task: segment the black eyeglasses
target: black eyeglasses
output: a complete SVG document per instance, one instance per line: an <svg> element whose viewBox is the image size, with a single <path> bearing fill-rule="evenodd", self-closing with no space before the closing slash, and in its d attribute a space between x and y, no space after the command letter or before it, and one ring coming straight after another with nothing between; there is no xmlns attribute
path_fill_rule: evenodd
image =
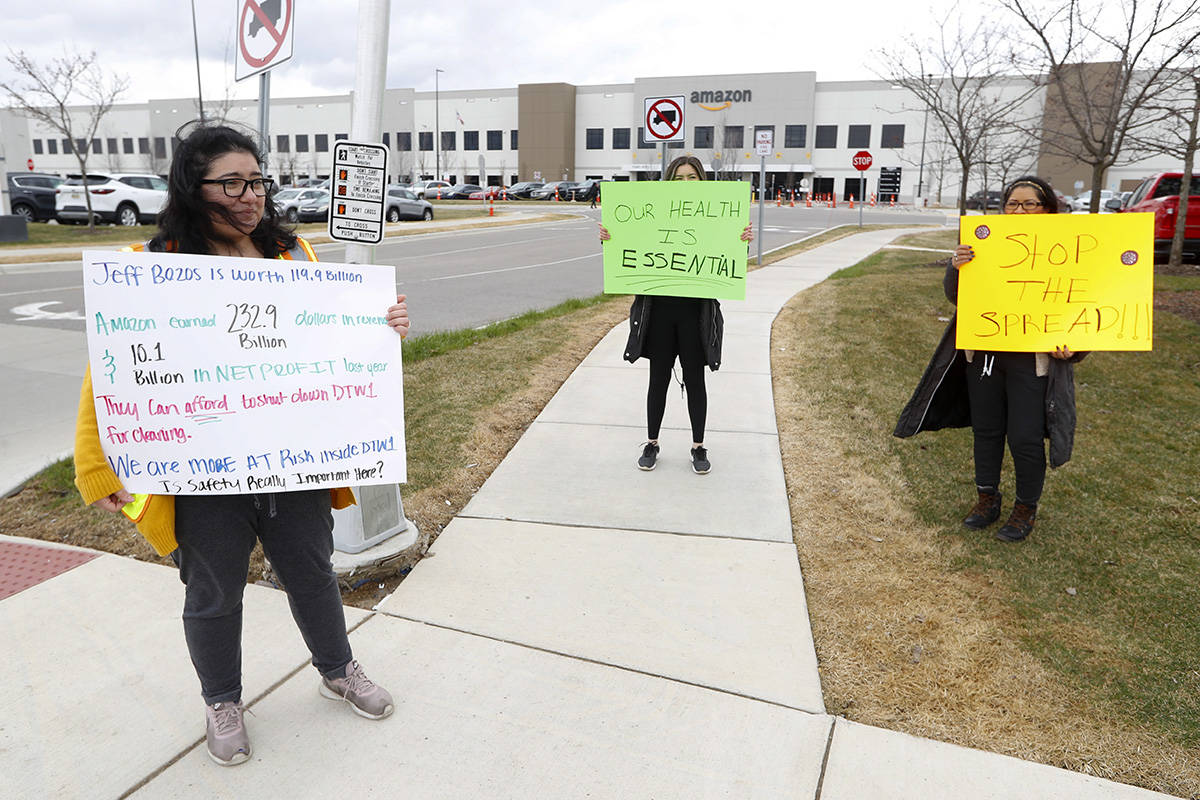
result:
<svg viewBox="0 0 1200 800"><path fill-rule="evenodd" d="M227 178L223 179L201 179L200 184L221 184L225 195L232 198L239 198L243 196L248 185L254 195L261 197L266 196L274 187L274 179L259 178L248 180L240 178Z"/></svg>
<svg viewBox="0 0 1200 800"><path fill-rule="evenodd" d="M1028 212L1034 211L1044 206L1042 202L1035 200L1028 200L1023 202L1009 201L1004 205L1004 211L1014 211L1020 208Z"/></svg>

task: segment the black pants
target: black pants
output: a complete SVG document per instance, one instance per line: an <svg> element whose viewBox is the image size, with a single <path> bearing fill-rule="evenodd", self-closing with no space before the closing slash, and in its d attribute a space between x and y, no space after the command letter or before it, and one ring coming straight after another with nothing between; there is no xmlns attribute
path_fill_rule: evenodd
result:
<svg viewBox="0 0 1200 800"><path fill-rule="evenodd" d="M704 374L705 358L701 336L700 321L703 301L695 298L655 297L650 311L645 353L651 363L647 399L648 439L658 440L674 363L677 356L681 365L694 443L703 442L707 408L707 398Z"/></svg>
<svg viewBox="0 0 1200 800"><path fill-rule="evenodd" d="M292 614L312 657L313 665L324 675L341 678L352 657L339 588L330 562L333 548L330 491L324 489L273 494L176 497L175 525L181 578L186 585L183 619L186 642L207 704L241 700L241 650L242 602L250 555L258 538L274 570L284 584Z"/></svg>
<svg viewBox="0 0 1200 800"><path fill-rule="evenodd" d="M1006 437L1014 464L1017 501L1034 504L1040 499L1046 472L1046 458L1044 445L1046 377L1036 375L1035 356L1031 353L991 353L977 351L972 362L966 366L974 443L975 479L979 487L998 487Z"/></svg>

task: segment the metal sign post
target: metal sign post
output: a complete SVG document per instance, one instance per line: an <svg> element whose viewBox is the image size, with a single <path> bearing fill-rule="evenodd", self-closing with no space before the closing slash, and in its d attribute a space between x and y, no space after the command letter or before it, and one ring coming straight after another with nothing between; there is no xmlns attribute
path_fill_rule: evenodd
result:
<svg viewBox="0 0 1200 800"><path fill-rule="evenodd" d="M868 151L862 150L856 153L852 158L852 166L860 172L859 185L860 202L859 211L859 227L862 227L863 204L865 200L866 186L866 181L865 172L870 167L873 162L873 158Z"/></svg>
<svg viewBox="0 0 1200 800"><path fill-rule="evenodd" d="M346 245L345 260L350 263L374 264L375 245L370 243L374 235L382 235L384 210L382 201L386 196L388 148L381 144L382 107L385 84L390 8L389 0L359 0L358 14L356 78L351 121L351 141L338 141L333 148L335 159L347 162L345 166L335 166L331 181L330 228L332 233L338 205L344 205L347 218L342 220L344 230L350 230L358 240ZM339 574L352 573L368 565L387 562L417 543L417 526L405 517L399 485L354 486L357 505L334 512L334 568ZM358 219L348 219L352 211L359 211Z"/></svg>
<svg viewBox="0 0 1200 800"><path fill-rule="evenodd" d="M271 3L260 0L241 0L238 5L238 12L235 57L235 80L239 81L260 74L260 88L258 114L259 145L263 159L262 168L264 175L269 175L269 128L270 70L292 57L294 32L294 0L277 0Z"/></svg>
<svg viewBox="0 0 1200 800"><path fill-rule="evenodd" d="M755 134L755 140L756 152L760 157L759 196L759 211L758 230L759 234L756 238L758 242L758 250L757 265L762 266L763 219L765 200L765 158L773 152L773 130L757 130Z"/></svg>

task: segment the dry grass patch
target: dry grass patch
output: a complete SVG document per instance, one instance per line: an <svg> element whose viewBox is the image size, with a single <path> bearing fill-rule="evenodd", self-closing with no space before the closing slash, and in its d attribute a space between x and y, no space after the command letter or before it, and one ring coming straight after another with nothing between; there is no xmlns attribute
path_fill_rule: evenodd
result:
<svg viewBox="0 0 1200 800"><path fill-rule="evenodd" d="M861 300L850 280L831 280L800 294L785 307L773 327L772 348L776 410L796 543L804 577L826 704L831 712L859 722L1044 763L1192 798L1200 785L1200 753L1152 724L1138 719L1101 691L1084 691L1046 656L1045 642L1033 649L1018 606L1023 602L1009 574L973 556L976 543L928 520L941 515L952 523L968 509L970 497L963 493L961 506L928 510L926 487L913 484L911 464L902 463L897 447L924 450L932 441L920 438L897 444L889 432L910 385L887 391L870 384L891 381L890 373L871 379L872 366L889 357L885 348L871 346L871 331L863 331L863 341L846 341L847 306ZM1106 663L1117 679L1138 667L1123 649L1078 620L1064 619L1052 629L1064 649L1091 648L1095 666ZM952 440L936 450L942 461L933 477L968 490L972 473L969 430L931 434ZM895 313L932 320L932 338L915 348L921 367L935 345L939 309L932 295L928 304ZM940 273L924 269L916 279L939 283ZM903 242L912 246L937 245L936 239Z"/></svg>

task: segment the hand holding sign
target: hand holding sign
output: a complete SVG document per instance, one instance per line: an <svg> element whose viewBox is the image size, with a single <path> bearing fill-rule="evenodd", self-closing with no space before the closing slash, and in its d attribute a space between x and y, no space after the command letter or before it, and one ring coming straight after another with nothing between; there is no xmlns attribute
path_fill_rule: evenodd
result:
<svg viewBox="0 0 1200 800"><path fill-rule="evenodd" d="M1026 352L1060 352L1104 350L1131 351L1152 349L1153 269L1153 214L1093 215L1039 215L1015 214L990 217L963 217L960 222L960 244L953 261L960 269L956 346L961 349ZM974 258L962 257L973 250Z"/></svg>

